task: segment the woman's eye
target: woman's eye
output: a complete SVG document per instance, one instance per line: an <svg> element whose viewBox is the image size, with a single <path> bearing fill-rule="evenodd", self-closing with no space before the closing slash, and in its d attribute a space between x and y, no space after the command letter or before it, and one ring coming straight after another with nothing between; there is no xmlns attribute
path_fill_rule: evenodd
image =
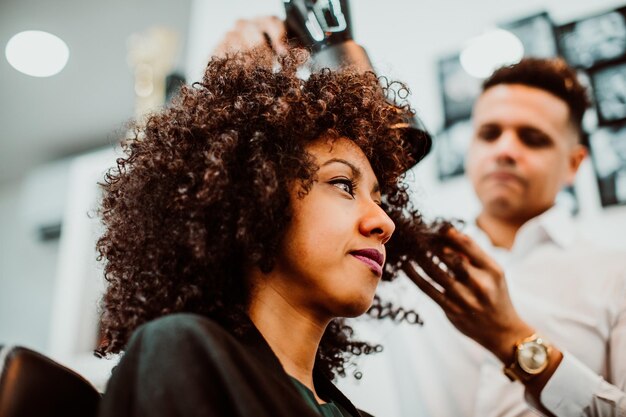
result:
<svg viewBox="0 0 626 417"><path fill-rule="evenodd" d="M354 188L355 188L354 184L351 180L347 179L338 179L331 181L331 184L352 196L354 196Z"/></svg>

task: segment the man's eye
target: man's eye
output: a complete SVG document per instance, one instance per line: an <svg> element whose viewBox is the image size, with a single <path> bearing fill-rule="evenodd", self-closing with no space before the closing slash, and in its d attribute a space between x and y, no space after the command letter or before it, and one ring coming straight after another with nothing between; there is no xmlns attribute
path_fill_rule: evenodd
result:
<svg viewBox="0 0 626 417"><path fill-rule="evenodd" d="M351 196L354 196L355 185L352 180L343 178L341 179L336 179L331 181L330 183L336 187L347 193Z"/></svg>
<svg viewBox="0 0 626 417"><path fill-rule="evenodd" d="M478 130L477 137L480 139L487 141L492 141L497 139L501 134L501 130L497 128L493 127L485 127L487 128L482 128Z"/></svg>
<svg viewBox="0 0 626 417"><path fill-rule="evenodd" d="M524 129L519 132L519 135L523 143L530 147L549 147L552 143L551 139L547 135L542 132L532 129Z"/></svg>

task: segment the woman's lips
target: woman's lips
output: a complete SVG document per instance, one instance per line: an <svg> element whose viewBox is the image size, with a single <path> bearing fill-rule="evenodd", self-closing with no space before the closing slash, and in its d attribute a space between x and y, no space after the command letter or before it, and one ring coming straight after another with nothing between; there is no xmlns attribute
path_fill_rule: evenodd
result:
<svg viewBox="0 0 626 417"><path fill-rule="evenodd" d="M383 254L378 251L374 249L365 249L351 252L350 254L360 261L367 265L378 277L382 276L382 266L384 262L384 258Z"/></svg>

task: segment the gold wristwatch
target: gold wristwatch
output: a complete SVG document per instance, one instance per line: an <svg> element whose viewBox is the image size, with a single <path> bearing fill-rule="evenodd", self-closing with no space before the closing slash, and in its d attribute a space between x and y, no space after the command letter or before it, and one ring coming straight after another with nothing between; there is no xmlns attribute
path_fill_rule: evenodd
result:
<svg viewBox="0 0 626 417"><path fill-rule="evenodd" d="M527 382L531 380L542 372L548 367L551 347L544 339L536 334L523 339L516 343L515 348L514 357L512 363L502 369L504 373L511 381L519 380L523 382Z"/></svg>

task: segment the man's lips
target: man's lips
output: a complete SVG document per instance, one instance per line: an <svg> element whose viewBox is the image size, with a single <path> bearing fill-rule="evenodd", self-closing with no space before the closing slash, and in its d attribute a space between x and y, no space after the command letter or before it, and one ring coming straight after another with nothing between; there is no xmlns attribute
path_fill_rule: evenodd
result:
<svg viewBox="0 0 626 417"><path fill-rule="evenodd" d="M350 252L350 254L362 262L369 266L371 270L379 276L383 275L382 274L382 267L384 263L384 255L376 249L363 249L354 251Z"/></svg>
<svg viewBox="0 0 626 417"><path fill-rule="evenodd" d="M523 184L525 181L518 175L514 173L506 171L495 171L485 175L485 178L488 179L497 181L502 182L518 182Z"/></svg>

